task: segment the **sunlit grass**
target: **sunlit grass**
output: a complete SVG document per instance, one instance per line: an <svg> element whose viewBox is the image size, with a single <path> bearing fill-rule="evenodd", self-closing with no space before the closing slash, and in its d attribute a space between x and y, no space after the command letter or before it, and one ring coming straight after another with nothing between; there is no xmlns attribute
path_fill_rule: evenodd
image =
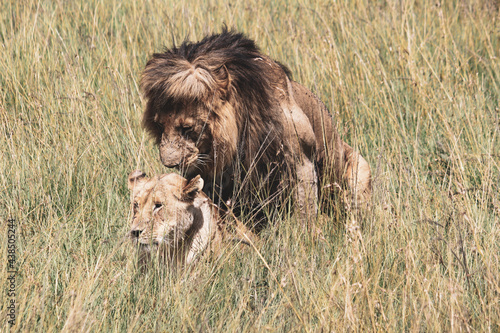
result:
<svg viewBox="0 0 500 333"><path fill-rule="evenodd" d="M16 330L23 331L307 331L500 331L500 194L500 21L497 1L339 1L205 1L4 1L0 3L0 216L3 222L15 218L17 230ZM294 78L318 94L335 116L344 139L362 153L371 165L374 178L374 205L363 218L340 221L324 215L317 221L323 237L308 234L296 217L284 217L262 232L258 251L228 248L220 257L207 257L187 272L175 275L157 266L142 274L136 267L134 253L124 240L130 217L126 176L138 167L150 174L165 172L152 141L146 136L140 124L143 103L138 86L139 75L150 54L187 38L197 40L225 25L236 28L256 40L262 51L290 67ZM7 247L7 223L1 223L0 246ZM0 307L1 327L7 331L6 304ZM0 265L1 276L6 276L7 266Z"/></svg>

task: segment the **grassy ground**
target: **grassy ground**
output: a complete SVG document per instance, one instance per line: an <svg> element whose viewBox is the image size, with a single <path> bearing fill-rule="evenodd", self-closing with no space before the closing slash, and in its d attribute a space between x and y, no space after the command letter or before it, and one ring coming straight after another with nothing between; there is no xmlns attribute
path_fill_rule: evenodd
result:
<svg viewBox="0 0 500 333"><path fill-rule="evenodd" d="M19 1L9 0L0 2L0 245L2 249L0 323L2 330L9 331L7 269L8 219L13 217L17 234L16 319L12 330L25 331L420 331L500 331L500 18L498 1L310 1L244 1L240 0L180 1ZM143 104L137 81L149 55L186 38L197 40L209 32L220 31L223 22L257 40L263 51L289 66L296 80L315 91L335 115L344 139L357 147L371 164L374 177L374 206L363 219L339 221L324 215L318 223L325 239L309 236L294 218L284 218L262 233L261 259L254 250L240 252L230 247L223 256L202 261L195 269L176 277L158 268L141 275L136 268L134 255L123 241L130 216L126 178L129 172L139 167L151 174L163 172L156 148L140 127Z"/></svg>

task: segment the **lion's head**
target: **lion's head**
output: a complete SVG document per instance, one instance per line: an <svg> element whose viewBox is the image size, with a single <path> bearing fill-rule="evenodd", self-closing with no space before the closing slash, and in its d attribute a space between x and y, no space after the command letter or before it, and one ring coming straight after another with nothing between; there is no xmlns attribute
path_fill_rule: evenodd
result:
<svg viewBox="0 0 500 333"><path fill-rule="evenodd" d="M177 174L172 173L161 175L157 177L147 178L143 172L136 170L129 175L128 186L132 193L133 216L130 230L130 236L134 242L140 244L144 250L149 250L151 246L155 247L162 246L168 248L177 246L195 234L203 225L203 215L202 206L209 200L201 191L204 181L198 176L189 181Z"/></svg>
<svg viewBox="0 0 500 333"><path fill-rule="evenodd" d="M184 42L179 48L175 47L159 54L154 54L147 64L142 75L141 86L147 100L147 104L143 119L144 126L155 139L158 144L162 163L167 167L174 167L184 171L188 178L200 173L203 177L211 176L232 165L234 161L240 160L247 169L257 160L267 163L275 159L280 146L282 127L278 120L281 116L278 104L274 99L272 82L287 79L282 67L261 54L252 40L246 38L242 35L225 30L220 34L210 36L197 43Z"/></svg>

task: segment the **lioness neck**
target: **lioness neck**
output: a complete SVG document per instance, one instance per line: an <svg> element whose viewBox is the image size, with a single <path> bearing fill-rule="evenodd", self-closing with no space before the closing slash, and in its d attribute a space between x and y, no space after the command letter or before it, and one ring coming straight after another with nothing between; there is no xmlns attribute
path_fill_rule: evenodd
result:
<svg viewBox="0 0 500 333"><path fill-rule="evenodd" d="M197 259L207 248L209 244L217 233L217 213L210 200L205 195L201 195L194 199L194 206L200 210L201 214L194 217L200 220L194 222L194 224L198 224L199 227L192 237L192 243L186 247L186 255L185 264L188 265Z"/></svg>

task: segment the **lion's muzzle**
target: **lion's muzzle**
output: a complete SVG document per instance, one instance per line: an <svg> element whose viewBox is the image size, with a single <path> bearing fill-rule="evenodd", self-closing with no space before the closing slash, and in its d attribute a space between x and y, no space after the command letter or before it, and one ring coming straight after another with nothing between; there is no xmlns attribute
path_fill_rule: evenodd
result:
<svg viewBox="0 0 500 333"><path fill-rule="evenodd" d="M160 143L159 148L160 158L163 165L168 168L182 168L187 167L191 164L197 160L198 153L198 149L193 144L182 138L176 138L172 140L164 134Z"/></svg>

